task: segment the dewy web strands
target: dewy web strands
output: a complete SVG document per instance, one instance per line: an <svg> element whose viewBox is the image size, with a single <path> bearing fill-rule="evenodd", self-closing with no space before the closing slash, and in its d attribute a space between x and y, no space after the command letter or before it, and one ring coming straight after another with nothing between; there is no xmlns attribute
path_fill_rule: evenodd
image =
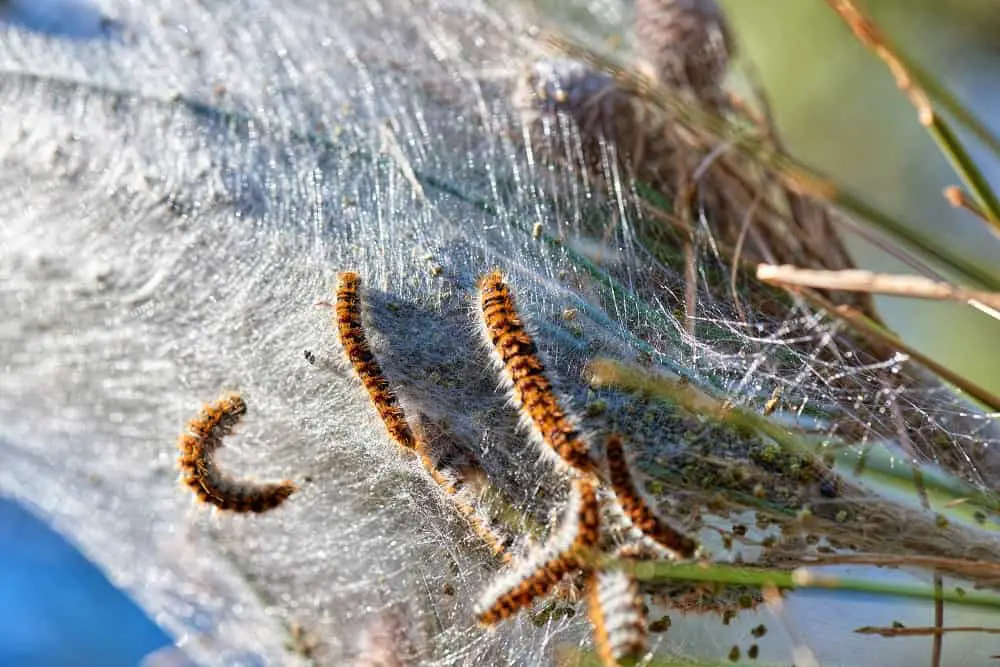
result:
<svg viewBox="0 0 1000 667"><path fill-rule="evenodd" d="M782 181L726 139L766 141L753 118L732 106L721 81L710 104L726 122L721 135L628 85L634 67L596 69L591 59L552 58L522 3L371 0L364 2L147 0L6 2L9 11L87 5L110 20L93 22L95 38L52 34L24 19L0 23L0 491L30 503L67 533L173 635L196 664L360 666L390 655L402 667L572 664L605 643L582 616L594 568L649 556L651 539L631 526L609 482L606 437L621 432L633 483L660 517L673 517L714 559L786 571L825 552L1000 560L994 533L1000 442L993 418L964 404L946 387L921 379L911 361L853 343L835 320L756 283L732 256L837 270L846 268L836 235L838 219L823 202L784 191ZM228 466L221 444L245 446L250 473L291 478L299 488L279 508L253 516L185 511L203 486L177 488L177 430L223 387L237 388L252 412L232 441L221 439L236 406L202 420L182 443L188 471L213 484L211 465ZM739 630L716 623L696 647L679 615L708 609L732 615L761 599L760 587L642 581L640 598L649 608L648 653L654 662L677 650L724 660ZM551 591L488 629L477 623L476 606L497 579L534 572L535 556L556 547L578 477L597 486L600 540ZM758 432L648 393L592 385L581 370L598 357L616 360L733 404L740 415L761 413L821 459L831 453L846 484L823 485L826 473ZM510 364L492 365L477 280L499 266L513 305L497 301L528 335L543 373L526 364L545 434L510 400L517 384L496 390ZM630 1L545 2L553 25L574 15L586 44L630 44ZM883 645L812 619L793 592L784 601L824 665L846 655L888 657ZM906 505L914 460L931 462L979 485L978 493L929 494L932 512ZM611 599L630 612L629 594L597 601L612 658L642 633L615 634ZM384 383L365 383L343 349L356 344L358 322ZM335 273L348 268L365 287L344 293L349 336L341 344ZM761 644L761 663L788 664L791 658L777 631ZM662 17L696 18L717 2L677 0ZM917 604L890 612L909 627L923 627ZM948 635L944 654L967 649L986 664L989 647L960 645ZM369 385L393 392L396 412L374 403ZM702 62L710 84L713 62L674 53L681 70ZM697 317L688 328L684 298L693 290ZM928 663L906 647L897 667ZM888 475L896 486L887 498L873 484ZM671 207L678 187L691 194L688 207ZM621 613L621 628L641 627L635 614ZM532 348L519 336L510 361ZM544 439L564 444L575 468ZM331 311L310 307L318 297L331 301ZM871 314L857 296L842 299Z"/></svg>

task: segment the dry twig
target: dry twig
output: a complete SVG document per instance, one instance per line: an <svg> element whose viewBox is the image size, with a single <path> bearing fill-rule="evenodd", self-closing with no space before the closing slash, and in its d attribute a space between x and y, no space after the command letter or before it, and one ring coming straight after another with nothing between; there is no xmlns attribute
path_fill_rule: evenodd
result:
<svg viewBox="0 0 1000 667"><path fill-rule="evenodd" d="M1000 293L971 290L917 276L892 275L860 270L843 270L833 271L805 269L789 265L777 265L760 264L757 268L757 278L763 282L784 287L800 286L826 290L840 290L902 296L921 299L957 301L988 308L996 319L1000 319Z"/></svg>

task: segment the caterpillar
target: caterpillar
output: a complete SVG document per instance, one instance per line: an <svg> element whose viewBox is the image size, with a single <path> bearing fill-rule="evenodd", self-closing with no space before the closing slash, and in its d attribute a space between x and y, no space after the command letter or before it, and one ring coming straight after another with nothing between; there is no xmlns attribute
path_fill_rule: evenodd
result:
<svg viewBox="0 0 1000 667"><path fill-rule="evenodd" d="M269 483L259 483L227 476L218 467L214 460L214 453L223 446L223 438L230 434L248 410L241 395L227 392L214 402L204 406L199 415L189 422L185 433L180 436L178 444L181 453L178 462L184 482L195 494L198 499L221 510L242 513L261 513L278 507L297 490L297 486L289 480Z"/></svg>
<svg viewBox="0 0 1000 667"><path fill-rule="evenodd" d="M414 431L384 375L380 365L370 348L362 321L360 288L361 280L358 273L351 271L339 272L337 279L335 311L339 336L346 357L368 394L390 436L402 449L414 452L428 475L470 525L473 530L494 554L504 560L509 558L508 547L512 538L504 534L478 506L465 487L466 477L480 468L477 460L452 461L458 454L454 451L434 451L420 428Z"/></svg>
<svg viewBox="0 0 1000 667"><path fill-rule="evenodd" d="M573 490L563 523L550 540L538 553L496 580L484 593L476 607L475 612L480 625L491 626L512 616L538 598L547 595L566 575L575 571L588 568L587 551L596 546L600 537L600 517L596 484L589 478L576 478Z"/></svg>
<svg viewBox="0 0 1000 667"><path fill-rule="evenodd" d="M346 357L368 393L391 438L403 449L417 450L417 442L395 394L390 388L379 363L371 350L362 324L361 311L360 278L358 273L351 271L339 272L337 279L335 312L340 340Z"/></svg>
<svg viewBox="0 0 1000 667"><path fill-rule="evenodd" d="M598 656L605 667L618 667L620 661L628 658L637 659L646 651L647 630L644 606L635 579L622 571L600 571L592 572L588 578L588 613L593 629L594 641Z"/></svg>
<svg viewBox="0 0 1000 667"><path fill-rule="evenodd" d="M495 363L525 423L545 451L554 453L558 461L579 472L590 475L596 471L595 462L589 457L589 445L559 402L547 377L536 346L517 310L513 296L501 273L495 270L482 278L479 284L483 332Z"/></svg>
<svg viewBox="0 0 1000 667"><path fill-rule="evenodd" d="M632 522L643 534L668 551L673 557L692 558L699 547L697 542L656 515L635 485L625 456L621 435L613 434L607 438L606 449L611 485L619 505Z"/></svg>

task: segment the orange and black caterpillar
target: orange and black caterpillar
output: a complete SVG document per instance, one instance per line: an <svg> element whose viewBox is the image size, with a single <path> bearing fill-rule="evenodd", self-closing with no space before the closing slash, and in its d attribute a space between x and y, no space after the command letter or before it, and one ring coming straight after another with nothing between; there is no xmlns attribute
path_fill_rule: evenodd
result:
<svg viewBox="0 0 1000 667"><path fill-rule="evenodd" d="M518 313L513 296L501 273L495 270L481 279L479 284L483 331L493 353L494 360L511 392L515 403L521 411L523 420L531 426L533 434L566 465L585 474L595 473L596 467L589 455L589 445L560 404L546 375L535 344Z"/></svg>
<svg viewBox="0 0 1000 667"><path fill-rule="evenodd" d="M581 569L588 569L588 551L597 545L601 535L599 504L595 482L589 478L577 478L563 525L539 553L494 582L485 592L477 606L476 613L479 623L485 626L492 626L512 616L522 609L530 605L538 598L549 594L565 576Z"/></svg>
<svg viewBox="0 0 1000 667"><path fill-rule="evenodd" d="M340 340L346 357L361 381L392 439L404 449L417 450L417 442L395 395L385 378L380 365L371 350L362 323L359 273L351 271L338 273L335 310Z"/></svg>
<svg viewBox="0 0 1000 667"><path fill-rule="evenodd" d="M238 393L227 393L214 402L203 407L199 415L188 423L186 432L179 437L178 446L181 452L178 462L185 483L201 501L213 505L221 510L243 513L261 513L276 508L298 489L290 480L270 483L260 483L228 477L220 471L214 460L214 453L223 446L223 438L230 434L246 412L246 403Z"/></svg>
<svg viewBox="0 0 1000 667"><path fill-rule="evenodd" d="M621 435L611 434L606 441L606 449L611 485L618 503L637 529L678 558L692 558L698 549L698 544L695 540L669 525L665 520L657 516L635 486L625 455Z"/></svg>

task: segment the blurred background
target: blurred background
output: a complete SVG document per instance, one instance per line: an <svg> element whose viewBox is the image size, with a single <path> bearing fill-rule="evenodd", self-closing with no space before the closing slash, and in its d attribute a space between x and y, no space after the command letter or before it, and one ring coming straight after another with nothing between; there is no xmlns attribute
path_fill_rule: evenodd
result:
<svg viewBox="0 0 1000 667"><path fill-rule="evenodd" d="M745 53L756 66L770 98L781 130L791 152L911 226L935 245L946 246L989 274L1000 278L1000 241L973 216L951 207L940 194L943 188L958 182L946 160L918 121L914 110L899 91L885 66L860 44L824 1L790 2L783 0L723 1ZM995 112L1000 102L1000 6L992 0L871 0L861 3L897 44L949 87L993 132L1000 132L1000 119ZM963 305L879 297L878 307L891 326L918 348L995 392L1000 390L1000 355L996 354L1000 323ZM861 268L906 273L906 267L864 242L854 242L850 246ZM995 187L1000 186L1000 161L966 134L961 135Z"/></svg>

